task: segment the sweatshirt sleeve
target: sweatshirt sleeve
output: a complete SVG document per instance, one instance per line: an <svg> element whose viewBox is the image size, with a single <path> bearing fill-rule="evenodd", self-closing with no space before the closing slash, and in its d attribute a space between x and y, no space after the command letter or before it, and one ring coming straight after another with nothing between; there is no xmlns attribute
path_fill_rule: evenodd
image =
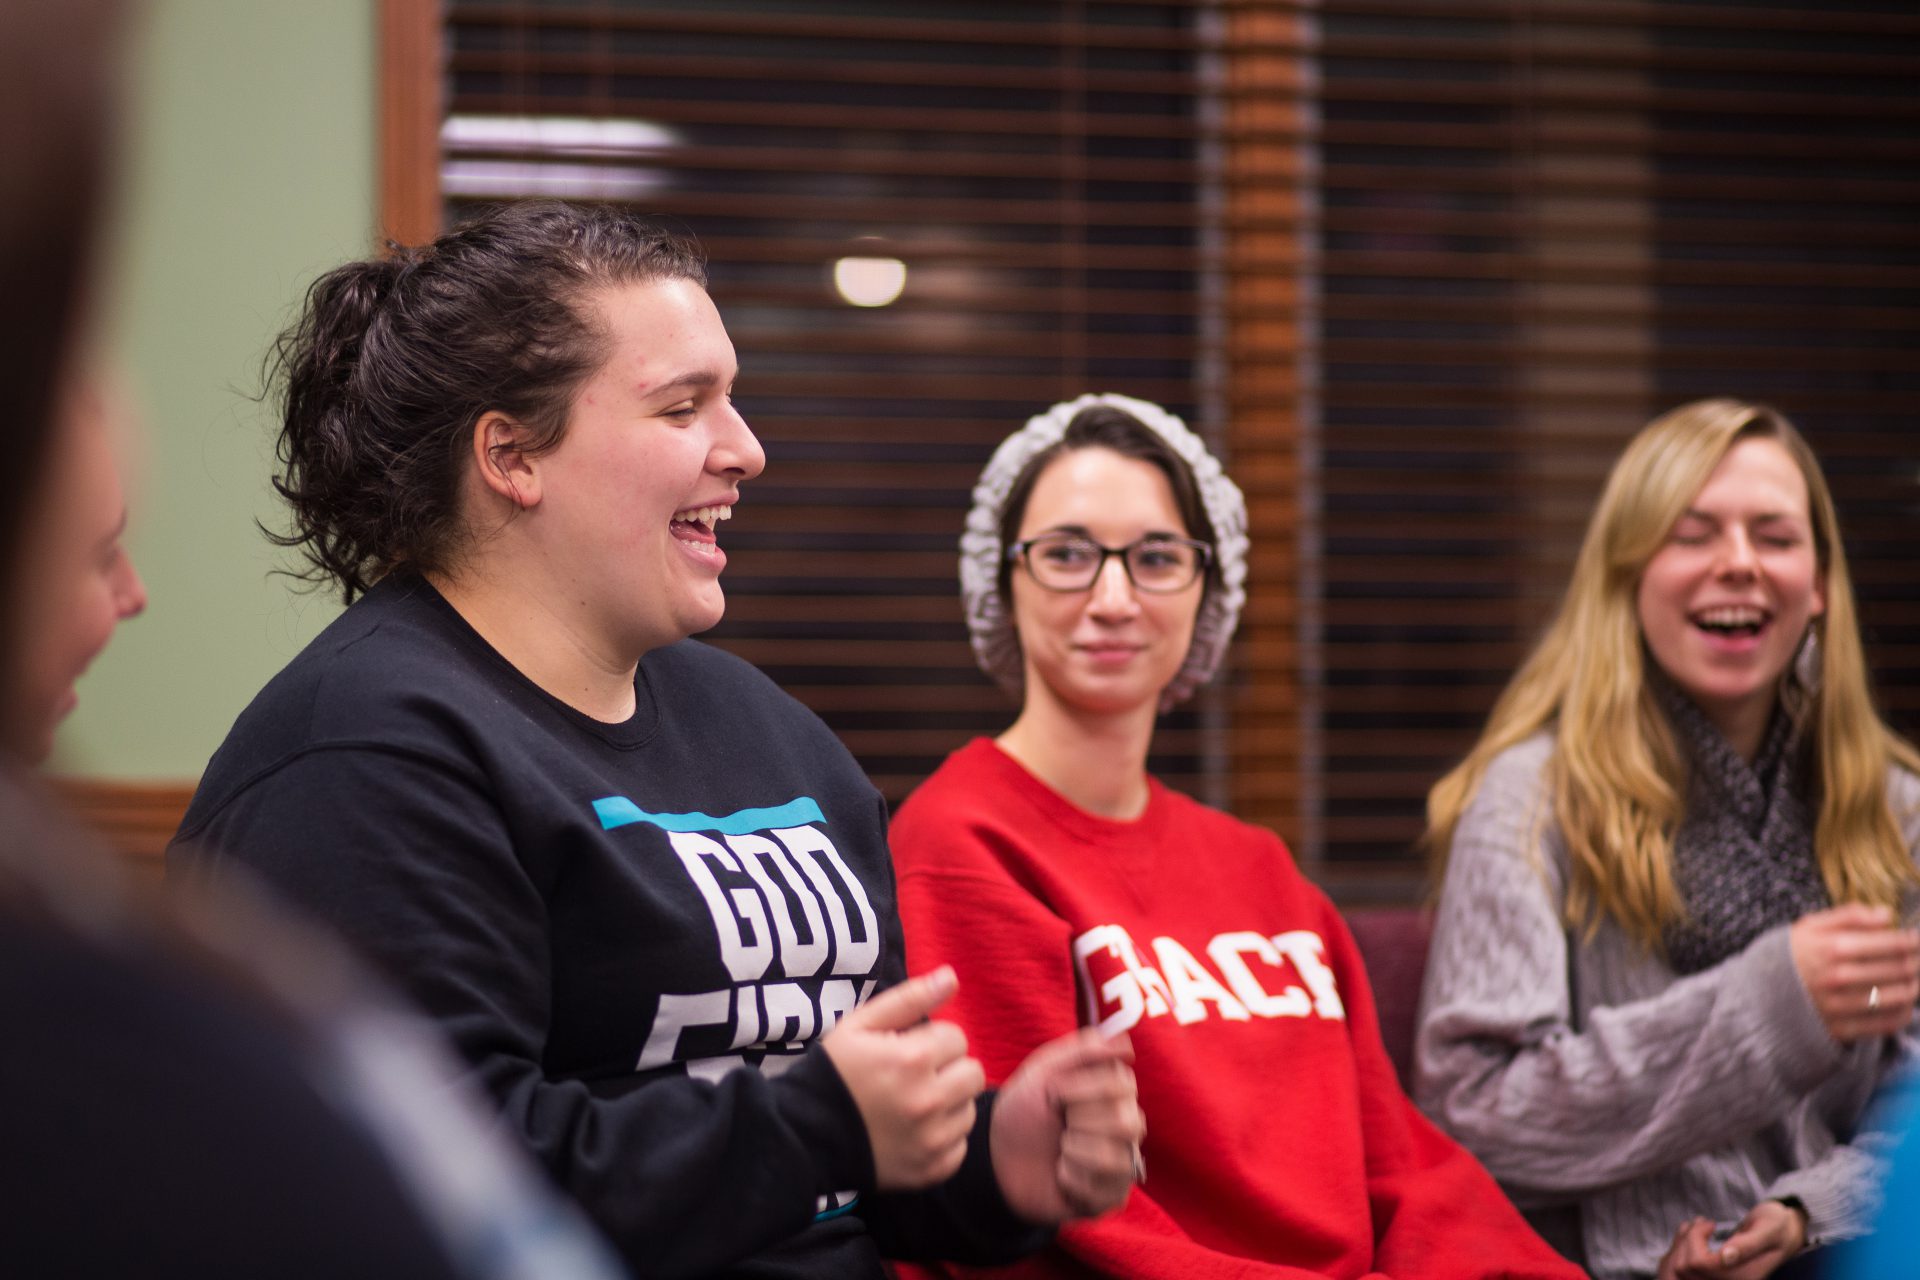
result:
<svg viewBox="0 0 1920 1280"><path fill-rule="evenodd" d="M1004 1201L991 1161L990 1133L996 1096L990 1089L979 1097L975 1124L961 1169L943 1185L922 1192L881 1194L866 1199L866 1219L883 1256L899 1259L939 1258L980 1265L1008 1263L1032 1253L1052 1241L1055 1232L1022 1219Z"/></svg>
<svg viewBox="0 0 1920 1280"><path fill-rule="evenodd" d="M1333 907L1323 901L1322 932L1343 999L1358 1088L1368 1192L1375 1238L1375 1267L1386 1275L1461 1280L1490 1276L1574 1280L1582 1273L1539 1238L1476 1159L1423 1116L1403 1091L1383 1043L1372 991L1350 931Z"/></svg>
<svg viewBox="0 0 1920 1280"><path fill-rule="evenodd" d="M632 1264L652 1276L703 1274L754 1254L809 1226L818 1196L842 1188L871 1188L871 1161L857 1107L818 1044L779 1077L737 1070L714 1082L666 1074L593 1080L551 1079L542 1071L552 979L541 894L512 848L497 808L471 778L450 764L407 753L356 748L313 750L248 785L196 829L184 830L168 852L172 873L219 875L236 864L256 874L283 896L343 935L433 1017L499 1105L505 1119Z"/></svg>
<svg viewBox="0 0 1920 1280"><path fill-rule="evenodd" d="M1824 1159L1783 1175L1766 1188L1764 1199L1797 1199L1806 1211L1808 1248L1860 1237L1868 1232L1880 1205L1879 1189L1886 1176L1894 1137L1882 1132L1857 1135L1852 1142L1836 1146Z"/></svg>
<svg viewBox="0 0 1920 1280"><path fill-rule="evenodd" d="M1428 965L1416 1052L1417 1094L1424 1109L1476 1154L1520 1203L1551 1203L1651 1173L1742 1136L1783 1113L1842 1064L1842 1050L1826 1033L1793 968L1785 926L1772 930L1720 965L1634 999L1595 1009L1586 1027L1573 1027L1567 932L1560 917L1563 885L1551 850L1543 779L1546 743L1536 741L1496 759L1455 832Z"/></svg>

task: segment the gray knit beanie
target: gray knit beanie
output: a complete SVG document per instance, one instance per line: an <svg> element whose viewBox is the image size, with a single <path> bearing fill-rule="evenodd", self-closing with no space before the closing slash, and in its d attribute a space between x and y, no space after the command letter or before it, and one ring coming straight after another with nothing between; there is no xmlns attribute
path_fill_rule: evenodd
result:
<svg viewBox="0 0 1920 1280"><path fill-rule="evenodd" d="M1245 597L1247 522L1244 498L1199 437L1176 416L1157 405L1115 394L1086 394L1036 415L998 447L973 490L974 502L961 540L960 581L973 650L981 669L1017 698L1022 692L1025 666L1008 604L1001 596L997 582L1004 552L998 529L1009 490L1034 456L1060 442L1073 418L1087 408L1105 405L1124 411L1159 436L1189 466L1213 531L1214 556L1220 572L1220 585L1209 591L1198 615L1188 656L1160 698L1162 712L1183 701L1218 669L1236 625Z"/></svg>

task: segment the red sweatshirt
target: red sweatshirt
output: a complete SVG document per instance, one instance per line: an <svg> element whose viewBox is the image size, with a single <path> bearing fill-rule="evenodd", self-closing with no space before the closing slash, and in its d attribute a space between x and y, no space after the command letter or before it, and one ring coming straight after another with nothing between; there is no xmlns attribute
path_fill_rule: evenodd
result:
<svg viewBox="0 0 1920 1280"><path fill-rule="evenodd" d="M1150 1177L1114 1215L1064 1230L1049 1251L1000 1274L1029 1276L1222 1277L1568 1277L1581 1275L1534 1234L1475 1160L1427 1121L1402 1093L1380 1038L1370 990L1350 934L1330 901L1302 877L1278 838L1152 783L1147 811L1136 822L1111 822L1073 807L986 739L956 752L901 808L891 831L911 973L950 962L961 979L956 1001L940 1015L959 1022L992 1081L1001 1081L1038 1045L1083 1024L1131 1034L1148 1134L1143 1150Z"/></svg>

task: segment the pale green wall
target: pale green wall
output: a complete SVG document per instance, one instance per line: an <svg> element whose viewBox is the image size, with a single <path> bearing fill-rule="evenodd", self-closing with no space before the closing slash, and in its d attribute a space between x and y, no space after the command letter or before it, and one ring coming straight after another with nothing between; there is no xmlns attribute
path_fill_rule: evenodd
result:
<svg viewBox="0 0 1920 1280"><path fill-rule="evenodd" d="M147 614L126 624L80 686L81 706L62 731L52 768L57 772L130 779L192 779L249 698L335 611L330 599L295 594L269 571L284 559L253 528L254 517L278 519L268 484L272 432L254 400L262 354L315 273L371 250L376 211L374 0L152 0L137 47L114 283L113 344L146 426L143 456L135 460L129 546L151 592Z"/></svg>

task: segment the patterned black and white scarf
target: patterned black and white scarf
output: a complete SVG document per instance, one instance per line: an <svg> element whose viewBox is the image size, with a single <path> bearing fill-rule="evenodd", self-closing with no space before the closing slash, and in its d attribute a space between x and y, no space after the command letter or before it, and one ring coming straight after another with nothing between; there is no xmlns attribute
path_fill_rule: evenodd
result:
<svg viewBox="0 0 1920 1280"><path fill-rule="evenodd" d="M1703 971L1737 953L1770 928L1831 905L1815 858L1808 754L1799 726L1778 706L1753 763L1743 761L1704 713L1669 681L1655 677L1652 684L1690 766L1685 815L1674 837L1672 874L1687 915L1663 931L1668 961L1677 974Z"/></svg>

